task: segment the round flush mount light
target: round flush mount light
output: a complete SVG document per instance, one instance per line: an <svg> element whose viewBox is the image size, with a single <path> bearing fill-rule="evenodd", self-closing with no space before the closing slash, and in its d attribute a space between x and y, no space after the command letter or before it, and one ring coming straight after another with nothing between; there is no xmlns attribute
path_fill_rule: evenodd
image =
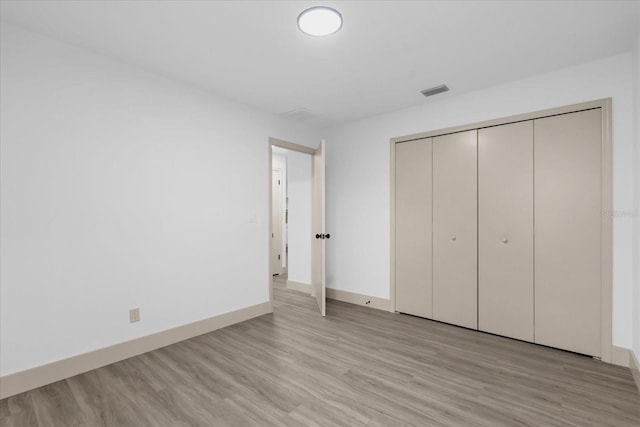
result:
<svg viewBox="0 0 640 427"><path fill-rule="evenodd" d="M327 36L335 33L341 29L343 21L342 20L342 15L335 9L323 6L316 6L307 9L300 13L298 17L297 22L299 29L306 34L312 36Z"/></svg>

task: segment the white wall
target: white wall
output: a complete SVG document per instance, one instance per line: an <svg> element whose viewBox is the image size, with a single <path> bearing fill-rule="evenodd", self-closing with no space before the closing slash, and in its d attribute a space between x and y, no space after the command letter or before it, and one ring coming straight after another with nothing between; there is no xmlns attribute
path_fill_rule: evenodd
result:
<svg viewBox="0 0 640 427"><path fill-rule="evenodd" d="M311 283L311 188L312 159L310 155L289 150L287 155L288 175L289 219L289 253L288 280L307 284Z"/></svg>
<svg viewBox="0 0 640 427"><path fill-rule="evenodd" d="M423 105L324 130L323 135L327 141L327 229L332 233L331 248L327 250L327 283L329 287L384 298L389 298L389 261L390 211L389 142L390 138L408 134L444 128L608 97L613 97L613 119L614 209L618 214L614 219L614 292L613 343L630 349L632 336L632 222L630 216L622 214L634 208L633 176L632 55L627 53L478 91L441 98L435 97L424 101Z"/></svg>
<svg viewBox="0 0 640 427"><path fill-rule="evenodd" d="M268 136L315 147L320 135L305 127L184 85L40 36L3 22L1 36L1 103L0 107L1 177L0 373L4 375L190 322L268 301ZM129 324L128 309L141 307L141 323ZM248 221L254 213L258 222Z"/></svg>
<svg viewBox="0 0 640 427"><path fill-rule="evenodd" d="M639 31L635 42L634 55L634 67L633 71L634 83L634 110L633 121L635 125L635 197L634 234L634 295L633 299L634 319L634 349L637 359L640 360L640 30ZM638 27L640 29L640 17Z"/></svg>
<svg viewBox="0 0 640 427"><path fill-rule="evenodd" d="M279 150L278 147L274 147L272 157L272 170L280 170L281 178L281 196L280 211L282 240L281 249L281 263L282 267L287 267L287 262L286 250L287 242L287 227L285 214L286 212L287 182L287 150Z"/></svg>

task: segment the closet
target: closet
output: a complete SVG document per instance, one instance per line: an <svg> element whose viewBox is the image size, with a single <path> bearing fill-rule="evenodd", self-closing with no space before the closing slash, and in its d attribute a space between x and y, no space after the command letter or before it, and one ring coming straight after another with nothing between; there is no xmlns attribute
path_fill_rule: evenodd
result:
<svg viewBox="0 0 640 427"><path fill-rule="evenodd" d="M396 311L508 337L599 357L611 336L603 333L603 325L610 325L610 311L602 300L610 290L606 248L603 235L610 236L610 221L602 220L607 198L602 196L610 169L603 170L603 156L606 152L603 139L604 101L463 127L392 140L393 199L392 276Z"/></svg>

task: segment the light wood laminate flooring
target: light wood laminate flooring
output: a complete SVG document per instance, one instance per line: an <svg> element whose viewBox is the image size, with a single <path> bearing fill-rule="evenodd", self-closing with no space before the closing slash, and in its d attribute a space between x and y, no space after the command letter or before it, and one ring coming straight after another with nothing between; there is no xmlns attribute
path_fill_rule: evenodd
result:
<svg viewBox="0 0 640 427"><path fill-rule="evenodd" d="M275 279L275 312L0 401L0 426L405 426L640 426L640 397L629 370L574 354L416 318L329 300L326 319L320 317L313 298L284 288L282 279Z"/></svg>

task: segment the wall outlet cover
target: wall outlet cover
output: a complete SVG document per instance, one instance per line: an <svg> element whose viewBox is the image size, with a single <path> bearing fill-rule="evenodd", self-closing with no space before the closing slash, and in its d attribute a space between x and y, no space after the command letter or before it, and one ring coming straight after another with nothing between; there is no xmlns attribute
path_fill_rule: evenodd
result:
<svg viewBox="0 0 640 427"><path fill-rule="evenodd" d="M133 308L129 310L129 313L130 323L139 322L140 320L140 309L138 308Z"/></svg>

